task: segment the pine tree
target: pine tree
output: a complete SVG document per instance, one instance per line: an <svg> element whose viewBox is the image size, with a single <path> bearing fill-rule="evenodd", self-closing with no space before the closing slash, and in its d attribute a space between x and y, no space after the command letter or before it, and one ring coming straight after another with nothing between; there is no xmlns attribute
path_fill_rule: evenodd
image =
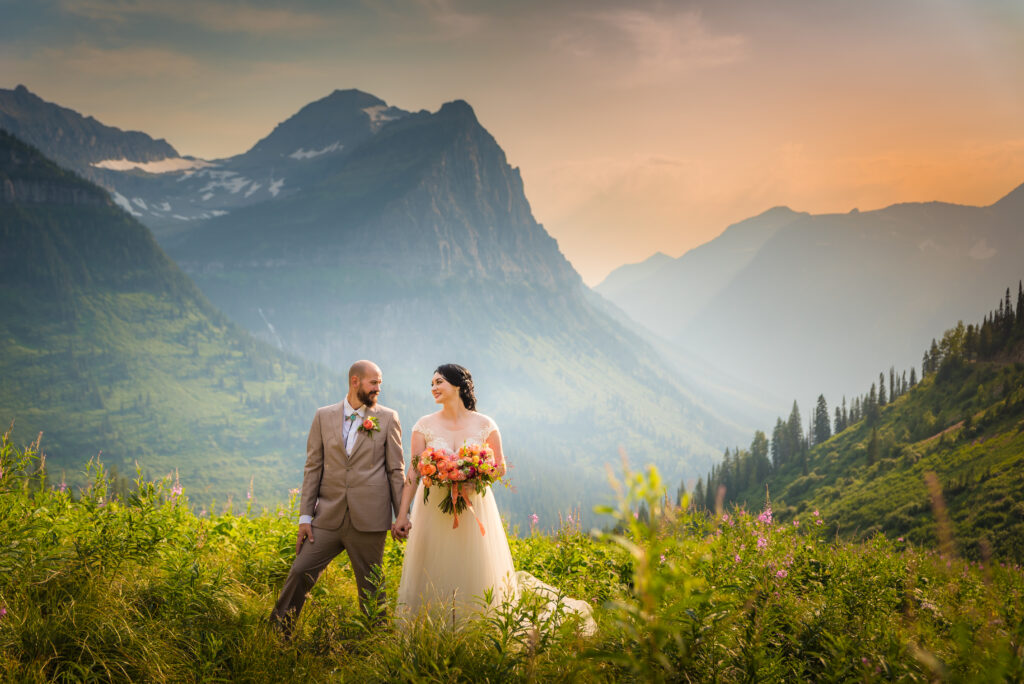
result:
<svg viewBox="0 0 1024 684"><path fill-rule="evenodd" d="M899 389L896 376L894 367L892 366L890 367L889 376L890 382L889 386L890 398L890 402L895 400L898 396L899 392Z"/></svg>
<svg viewBox="0 0 1024 684"><path fill-rule="evenodd" d="M849 416L846 399L844 394L842 401L842 429L845 430L849 426L851 422Z"/></svg>
<svg viewBox="0 0 1024 684"><path fill-rule="evenodd" d="M704 485L702 478L697 478L694 493L692 499L692 506L697 510L704 510L706 507Z"/></svg>
<svg viewBox="0 0 1024 684"><path fill-rule="evenodd" d="M1016 316L1016 323L1018 328L1024 327L1024 281L1019 281Z"/></svg>
<svg viewBox="0 0 1024 684"><path fill-rule="evenodd" d="M879 449L877 430L877 428L874 428L867 447L867 465L872 465L877 461Z"/></svg>
<svg viewBox="0 0 1024 684"><path fill-rule="evenodd" d="M795 399L786 427L786 446L789 458L799 454L803 446L804 441L802 427L802 421L799 409Z"/></svg>
<svg viewBox="0 0 1024 684"><path fill-rule="evenodd" d="M917 385L916 368L912 366L910 372L910 387L912 388Z"/></svg>
<svg viewBox="0 0 1024 684"><path fill-rule="evenodd" d="M821 444L828 440L831 436L831 432L828 409L826 401L823 395L819 395L816 406L813 425L814 439L814 444Z"/></svg>
<svg viewBox="0 0 1024 684"><path fill-rule="evenodd" d="M834 424L833 428L834 434L838 434L842 432L844 428L842 424L842 412L840 407L836 406L834 410Z"/></svg>
<svg viewBox="0 0 1024 684"><path fill-rule="evenodd" d="M787 459L785 426L780 416L775 426L771 442L771 458L773 467L777 469L783 465Z"/></svg>

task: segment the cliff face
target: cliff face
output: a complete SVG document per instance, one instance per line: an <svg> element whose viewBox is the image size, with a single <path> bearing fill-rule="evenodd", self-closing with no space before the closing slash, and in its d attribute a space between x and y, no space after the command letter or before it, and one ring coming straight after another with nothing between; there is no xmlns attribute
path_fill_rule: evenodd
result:
<svg viewBox="0 0 1024 684"><path fill-rule="evenodd" d="M111 205L106 193L74 174L59 168L30 147L21 143L8 133L0 129L0 204L41 204L85 206Z"/></svg>

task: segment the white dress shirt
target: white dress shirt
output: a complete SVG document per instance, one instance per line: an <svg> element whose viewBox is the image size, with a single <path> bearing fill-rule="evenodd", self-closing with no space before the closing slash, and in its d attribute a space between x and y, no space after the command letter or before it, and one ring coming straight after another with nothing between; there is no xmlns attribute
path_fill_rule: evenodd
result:
<svg viewBox="0 0 1024 684"><path fill-rule="evenodd" d="M367 406L363 405L358 410L352 408L346 397L343 403L344 420L343 429L343 438L345 442L345 448L350 454L358 433L358 427L365 416ZM300 515L299 524L307 524L312 522L312 516L308 515Z"/></svg>

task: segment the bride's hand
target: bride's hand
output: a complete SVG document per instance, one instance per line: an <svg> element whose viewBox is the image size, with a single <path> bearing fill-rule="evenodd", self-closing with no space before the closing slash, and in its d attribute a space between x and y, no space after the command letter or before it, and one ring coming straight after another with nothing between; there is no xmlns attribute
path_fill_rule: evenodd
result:
<svg viewBox="0 0 1024 684"><path fill-rule="evenodd" d="M403 515L396 520L392 527L392 534L395 539L407 539L412 528L412 524L408 517Z"/></svg>

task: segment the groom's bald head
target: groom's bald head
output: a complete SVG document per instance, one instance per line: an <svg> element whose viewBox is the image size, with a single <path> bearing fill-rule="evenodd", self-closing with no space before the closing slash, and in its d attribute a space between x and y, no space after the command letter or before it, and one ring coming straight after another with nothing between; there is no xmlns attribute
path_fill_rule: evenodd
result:
<svg viewBox="0 0 1024 684"><path fill-rule="evenodd" d="M348 376L350 381L354 378L361 380L372 374L382 374L380 369L374 362L367 360L360 360L352 364L349 370Z"/></svg>
<svg viewBox="0 0 1024 684"><path fill-rule="evenodd" d="M373 407L379 394L382 381L381 369L373 362L366 360L361 360L353 363L349 370L349 388L348 397L350 405L354 408L358 408L363 405Z"/></svg>

